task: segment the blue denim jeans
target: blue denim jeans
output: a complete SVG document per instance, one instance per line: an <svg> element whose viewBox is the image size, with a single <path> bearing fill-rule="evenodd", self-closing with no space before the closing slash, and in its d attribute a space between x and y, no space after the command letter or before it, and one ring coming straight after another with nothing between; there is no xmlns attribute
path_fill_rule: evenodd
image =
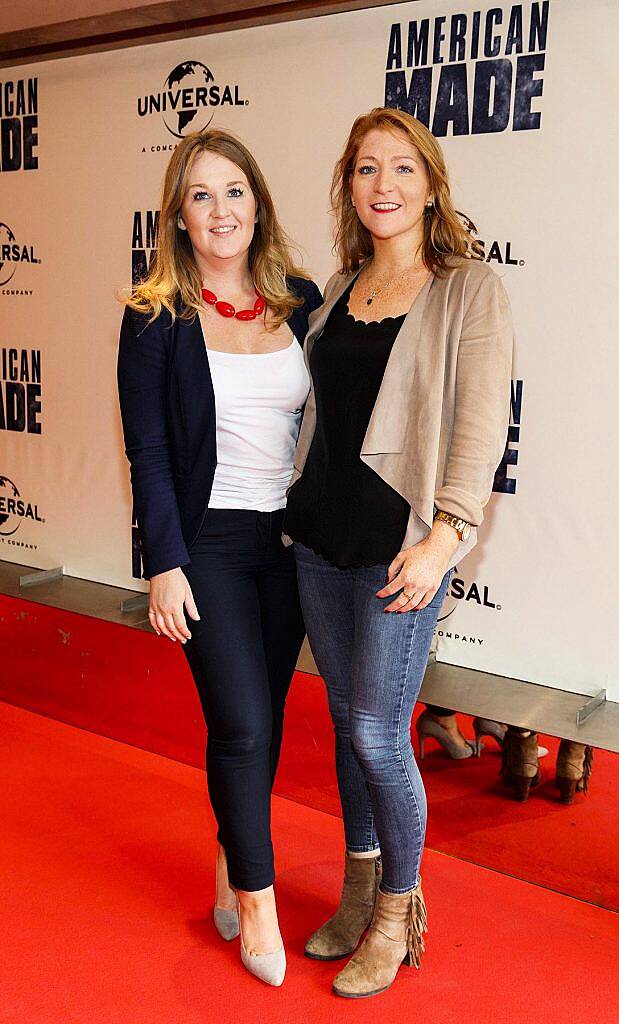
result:
<svg viewBox="0 0 619 1024"><path fill-rule="evenodd" d="M431 604L419 612L385 614L383 610L394 598L379 599L375 595L386 583L387 565L340 570L300 543L295 544L300 597L310 645L319 670L326 683L330 712L334 724L336 767L347 849L358 852L381 849L383 865L382 890L388 893L405 893L417 886L426 830L427 809L425 792L413 752L410 732L412 714L424 675L433 632L452 572L448 570Z"/></svg>

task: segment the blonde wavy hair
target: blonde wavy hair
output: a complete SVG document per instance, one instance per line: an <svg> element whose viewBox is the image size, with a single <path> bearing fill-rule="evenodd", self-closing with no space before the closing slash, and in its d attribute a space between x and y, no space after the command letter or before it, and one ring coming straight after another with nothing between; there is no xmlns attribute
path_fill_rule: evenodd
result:
<svg viewBox="0 0 619 1024"><path fill-rule="evenodd" d="M337 219L334 250L340 262L342 272L355 271L374 254L371 234L360 221L351 199L351 181L362 139L373 129L385 130L402 135L419 151L427 171L434 200L432 206L424 208L423 240L420 247L424 264L429 269L439 274L444 270L450 257L458 256L468 258L483 259L483 250L480 242L475 237L477 229L470 219L455 209L451 198L447 171L442 150L433 135L420 121L403 111L389 108L376 108L356 119L351 129L343 154L334 167L331 189L332 211Z"/></svg>
<svg viewBox="0 0 619 1024"><path fill-rule="evenodd" d="M269 312L269 330L276 330L304 301L290 292L285 278L292 276L307 278L306 273L294 263L292 245L278 221L272 198L265 179L255 159L245 145L229 132L217 128L187 135L175 149L167 167L162 191L158 232L158 245L151 270L145 279L134 286L129 296L121 301L139 312L151 314L149 322L157 318L165 306L174 321L176 315L191 321L202 304L201 292L202 282L188 233L179 227L178 221L194 161L203 152L215 153L230 160L245 174L256 202L257 220L248 254L250 270L254 285L266 301L265 319Z"/></svg>

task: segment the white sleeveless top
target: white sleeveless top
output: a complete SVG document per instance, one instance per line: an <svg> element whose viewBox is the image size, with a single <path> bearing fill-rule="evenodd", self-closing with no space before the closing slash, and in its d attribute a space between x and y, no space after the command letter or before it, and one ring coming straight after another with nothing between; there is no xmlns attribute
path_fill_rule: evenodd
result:
<svg viewBox="0 0 619 1024"><path fill-rule="evenodd" d="M294 456L303 408L310 389L310 378L304 361L302 347L294 336L287 348L264 354L238 354L207 349L215 396L217 461L209 507L273 511L286 505L285 493L292 477Z"/></svg>

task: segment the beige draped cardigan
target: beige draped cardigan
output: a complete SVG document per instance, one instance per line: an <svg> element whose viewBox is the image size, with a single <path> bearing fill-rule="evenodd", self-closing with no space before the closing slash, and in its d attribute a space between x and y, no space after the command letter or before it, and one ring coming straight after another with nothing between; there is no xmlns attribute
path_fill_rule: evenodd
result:
<svg viewBox="0 0 619 1024"><path fill-rule="evenodd" d="M455 565L476 543L477 531L492 490L494 474L504 452L509 420L513 335L510 305L500 278L485 262L454 257L443 276L431 275L418 294L395 340L361 448L361 459L409 503L411 510L403 545L405 549L426 537L432 527L434 507L463 518L474 526L467 541L459 544L449 566ZM355 275L335 273L326 286L324 304L311 314L304 349L308 371L311 351L337 301ZM293 483L301 476L317 424L313 384L305 408L294 463Z"/></svg>

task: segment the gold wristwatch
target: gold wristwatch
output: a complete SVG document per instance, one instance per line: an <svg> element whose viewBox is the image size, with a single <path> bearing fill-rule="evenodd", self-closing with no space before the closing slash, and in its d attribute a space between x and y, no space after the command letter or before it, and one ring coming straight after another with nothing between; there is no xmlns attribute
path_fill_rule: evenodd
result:
<svg viewBox="0 0 619 1024"><path fill-rule="evenodd" d="M464 541L468 539L471 530L471 526L468 522L461 518L447 513L441 510L436 510L434 517L435 520L439 520L445 522L456 530L460 541Z"/></svg>

